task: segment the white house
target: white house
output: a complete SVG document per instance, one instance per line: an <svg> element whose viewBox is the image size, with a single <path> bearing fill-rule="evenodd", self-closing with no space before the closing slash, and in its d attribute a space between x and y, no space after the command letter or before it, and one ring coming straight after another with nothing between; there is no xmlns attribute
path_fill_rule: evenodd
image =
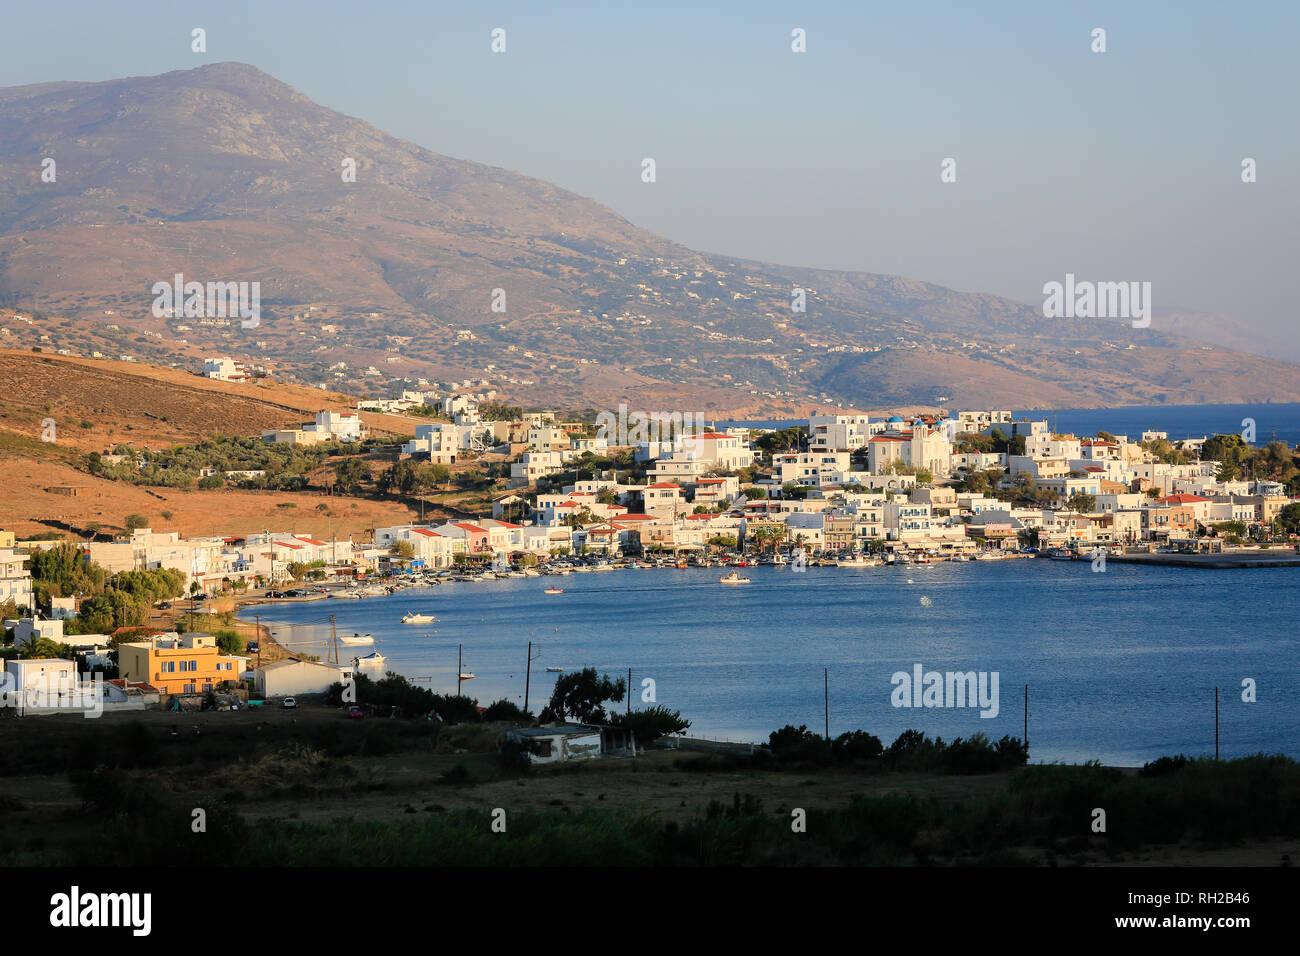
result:
<svg viewBox="0 0 1300 956"><path fill-rule="evenodd" d="M288 659L266 664L254 670L255 687L266 698L322 693L326 692L332 684L346 682L353 677L353 667L320 662Z"/></svg>
<svg viewBox="0 0 1300 956"><path fill-rule="evenodd" d="M32 609L33 604L31 572L23 568L26 556L12 549L0 549L0 604L12 599L18 608Z"/></svg>

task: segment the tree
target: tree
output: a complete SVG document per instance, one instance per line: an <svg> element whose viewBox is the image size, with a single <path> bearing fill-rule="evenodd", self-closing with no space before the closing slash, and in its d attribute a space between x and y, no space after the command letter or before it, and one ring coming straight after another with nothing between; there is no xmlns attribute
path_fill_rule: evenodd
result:
<svg viewBox="0 0 1300 956"><path fill-rule="evenodd" d="M217 630L213 633L218 648L223 654L234 655L242 653L244 649L244 640L235 630Z"/></svg>
<svg viewBox="0 0 1300 956"><path fill-rule="evenodd" d="M1289 534L1300 533L1300 503L1291 503L1282 508L1276 519L1277 525Z"/></svg>
<svg viewBox="0 0 1300 956"><path fill-rule="evenodd" d="M627 684L622 677L612 682L608 675L598 676L596 669L588 667L580 671L562 675L557 681L547 709L558 721L573 720L582 723L605 723L609 720L603 705L607 702L623 702Z"/></svg>
<svg viewBox="0 0 1300 956"><path fill-rule="evenodd" d="M59 658L70 649L66 645L60 644L47 637L38 637L23 643L17 647L19 659L40 659Z"/></svg>
<svg viewBox="0 0 1300 956"><path fill-rule="evenodd" d="M446 465L440 464L433 464L429 468L423 475L430 484L429 490L433 490L438 485L449 485L451 478L451 471Z"/></svg>
<svg viewBox="0 0 1300 956"><path fill-rule="evenodd" d="M294 561L287 564L286 569L294 581L299 581L306 575L310 567L308 563L299 561Z"/></svg>
<svg viewBox="0 0 1300 956"><path fill-rule="evenodd" d="M338 486L346 493L351 494L359 490L362 483L370 478L370 470L361 458L349 457L337 463L334 468L335 476Z"/></svg>
<svg viewBox="0 0 1300 956"><path fill-rule="evenodd" d="M615 713L611 719L612 725L629 729L639 742L647 742L667 735L682 733L690 727L690 721L683 718L679 711L671 711L662 704L646 709L632 711L625 715Z"/></svg>
<svg viewBox="0 0 1300 956"><path fill-rule="evenodd" d="M1096 507L1096 499L1094 495L1081 492L1076 492L1068 498L1067 506L1070 510L1081 513L1090 513L1094 511Z"/></svg>
<svg viewBox="0 0 1300 956"><path fill-rule="evenodd" d="M411 542L407 540L396 540L390 548L391 555L403 562L412 560L414 556L414 548Z"/></svg>
<svg viewBox="0 0 1300 956"><path fill-rule="evenodd" d="M143 529L149 526L149 519L146 517L137 513L133 513L126 516L125 521L125 527L129 530Z"/></svg>

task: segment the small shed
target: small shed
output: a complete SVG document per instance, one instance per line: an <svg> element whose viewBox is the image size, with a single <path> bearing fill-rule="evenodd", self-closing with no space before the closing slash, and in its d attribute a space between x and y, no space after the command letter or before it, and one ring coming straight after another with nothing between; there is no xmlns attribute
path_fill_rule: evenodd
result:
<svg viewBox="0 0 1300 956"><path fill-rule="evenodd" d="M630 732L622 728L574 723L557 723L535 727L514 729L507 733L507 738L523 745L526 749L531 763L541 764L618 755L635 756L635 742Z"/></svg>

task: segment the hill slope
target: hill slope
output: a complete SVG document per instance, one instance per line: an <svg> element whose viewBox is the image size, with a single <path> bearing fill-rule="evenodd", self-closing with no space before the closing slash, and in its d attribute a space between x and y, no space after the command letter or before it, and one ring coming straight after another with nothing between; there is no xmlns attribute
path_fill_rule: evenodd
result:
<svg viewBox="0 0 1300 956"><path fill-rule="evenodd" d="M1015 406L1300 399L1300 365L1231 352L1158 331L1113 322L1044 320L1035 308L993 296L964 294L899 277L790 268L700 254L643 230L589 199L513 172L441 156L323 107L249 65L226 63L154 76L95 83L60 83L0 90L0 302L69 318L43 330L56 346L76 347L90 336L155 361L194 346L295 366L306 381L330 381L359 392L405 378L488 379L516 401L607 407L622 399L647 407L776 413L829 403L871 405L937 402ZM260 281L263 322L254 330L224 319L155 318L151 286L178 273L193 281ZM793 284L809 290L805 314L789 308ZM57 182L41 182L40 159L57 159ZM344 182L344 162L356 161L356 182ZM505 312L491 310L497 289L504 291Z"/></svg>

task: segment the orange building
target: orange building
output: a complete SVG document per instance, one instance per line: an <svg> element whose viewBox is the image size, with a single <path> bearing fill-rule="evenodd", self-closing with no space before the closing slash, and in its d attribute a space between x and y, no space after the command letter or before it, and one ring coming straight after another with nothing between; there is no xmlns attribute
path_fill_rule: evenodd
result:
<svg viewBox="0 0 1300 956"><path fill-rule="evenodd" d="M192 632L160 636L147 641L120 644L118 650L120 676L127 681L149 683L163 694L192 694L215 690L229 682L238 682L245 666L245 658L222 654L213 635Z"/></svg>

